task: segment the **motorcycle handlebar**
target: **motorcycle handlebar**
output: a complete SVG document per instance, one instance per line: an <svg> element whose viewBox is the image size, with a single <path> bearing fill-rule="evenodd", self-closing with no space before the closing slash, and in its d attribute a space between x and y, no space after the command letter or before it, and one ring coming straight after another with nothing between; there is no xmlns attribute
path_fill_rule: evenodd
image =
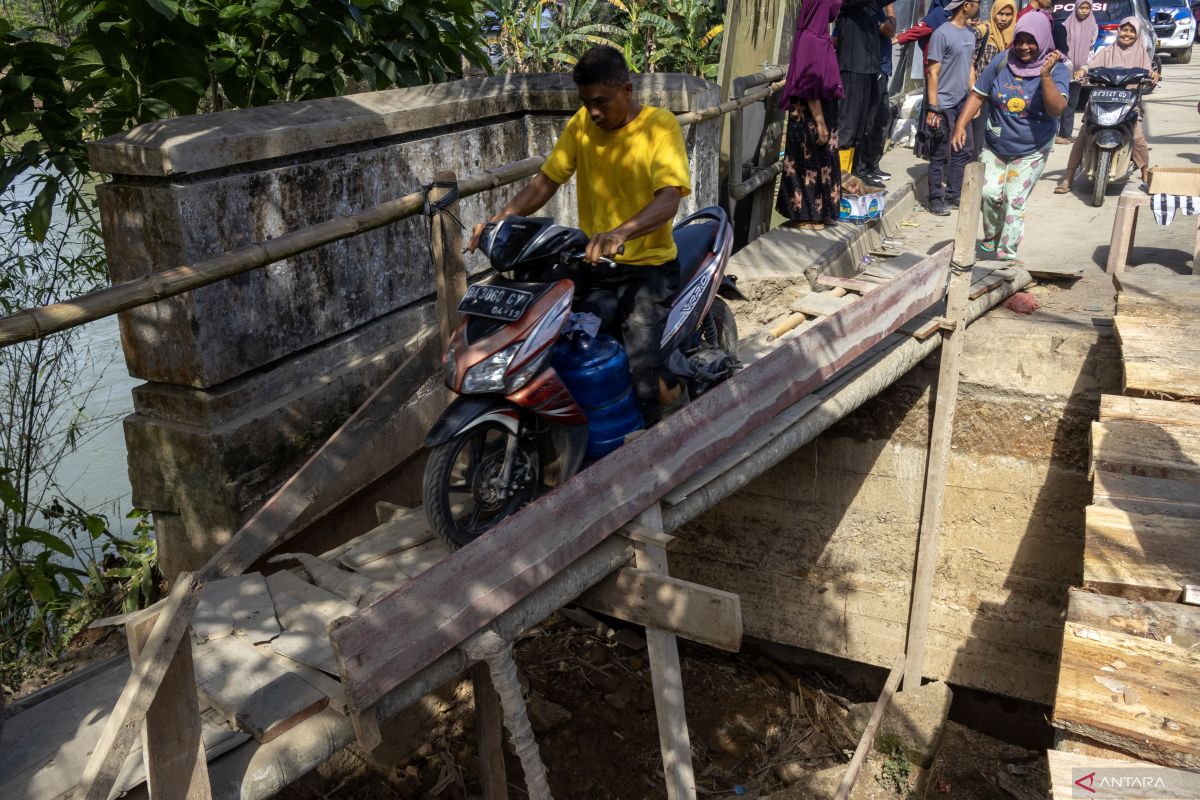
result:
<svg viewBox="0 0 1200 800"><path fill-rule="evenodd" d="M587 265L591 266L591 262L587 261L584 251L579 251L572 253L564 253L562 257L563 263L574 263ZM618 266L618 262L606 257L599 257L595 265L601 265L609 268L614 269ZM625 247L623 245L618 248L617 255L623 255L625 251Z"/></svg>

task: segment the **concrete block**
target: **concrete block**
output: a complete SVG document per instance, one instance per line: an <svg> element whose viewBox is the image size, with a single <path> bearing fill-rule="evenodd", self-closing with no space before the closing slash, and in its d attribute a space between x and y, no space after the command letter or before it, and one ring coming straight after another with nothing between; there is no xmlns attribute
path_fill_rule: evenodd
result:
<svg viewBox="0 0 1200 800"><path fill-rule="evenodd" d="M910 761L924 767L930 766L937 751L953 697L949 684L934 682L914 690L898 692L892 699L886 711L874 745L876 749L891 750L896 743L902 745ZM861 736L873 711L874 703L862 703L851 707L847 723L852 731Z"/></svg>

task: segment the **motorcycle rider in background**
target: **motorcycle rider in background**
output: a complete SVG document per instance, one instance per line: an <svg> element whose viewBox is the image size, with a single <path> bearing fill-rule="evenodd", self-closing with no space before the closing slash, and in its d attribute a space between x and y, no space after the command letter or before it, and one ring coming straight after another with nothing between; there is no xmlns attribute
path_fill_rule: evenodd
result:
<svg viewBox="0 0 1200 800"><path fill-rule="evenodd" d="M583 107L571 118L539 173L490 220L497 223L510 215L529 216L544 206L573 174L577 175L577 208L580 228L590 237L585 258L594 265L602 256L615 259L617 268L588 270L586 275L572 276L577 285L577 308L607 319L616 314L630 364L634 387L649 423L665 417L688 401L686 387L666 369L660 343L673 296L679 287L679 264L671 227L681 199L690 193L690 173L681 129L670 110L639 104L634 96L629 72L623 54L610 46L596 46L585 53L574 66L573 77ZM475 226L469 249L478 249L484 229L484 222Z"/></svg>

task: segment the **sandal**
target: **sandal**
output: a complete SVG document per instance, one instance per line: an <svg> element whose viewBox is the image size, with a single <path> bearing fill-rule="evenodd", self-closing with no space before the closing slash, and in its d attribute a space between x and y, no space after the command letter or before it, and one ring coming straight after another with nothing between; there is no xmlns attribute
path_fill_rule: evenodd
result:
<svg viewBox="0 0 1200 800"><path fill-rule="evenodd" d="M1066 194L1071 193L1072 189L1071 184L1065 181L1062 181L1055 187L1054 192L1056 194Z"/></svg>
<svg viewBox="0 0 1200 800"><path fill-rule="evenodd" d="M1070 137L1062 136L1056 136L1054 140L1056 144L1072 144L1074 140Z"/></svg>

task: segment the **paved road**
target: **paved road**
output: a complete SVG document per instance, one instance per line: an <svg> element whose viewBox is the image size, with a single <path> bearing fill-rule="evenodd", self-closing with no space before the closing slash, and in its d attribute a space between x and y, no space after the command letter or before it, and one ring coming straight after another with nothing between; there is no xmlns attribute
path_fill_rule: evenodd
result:
<svg viewBox="0 0 1200 800"><path fill-rule="evenodd" d="M1030 264L1041 263L1089 267L1089 271L1103 271L1117 202L1122 185L1110 186L1106 202L1099 209L1090 205L1090 180L1079 179L1073 195L1053 195L1053 188L1063 174L1070 147L1058 145L1051 156L1050 163L1030 200L1025 239L1020 248L1020 258ZM1200 166L1200 117L1195 106L1200 97L1200 63L1181 65L1167 61L1162 85L1146 99L1151 165ZM1195 218L1178 218L1167 227L1155 225L1150 214L1143 212L1135 247L1128 262L1132 265L1150 263L1162 264L1182 272L1189 268L1196 227ZM921 227L904 231L907 247L921 250L953 238L953 218L937 218L923 212L913 218ZM899 176L907 171L917 181L919 198L925 196L924 164L915 160L909 150L898 150L888 154L883 166Z"/></svg>

